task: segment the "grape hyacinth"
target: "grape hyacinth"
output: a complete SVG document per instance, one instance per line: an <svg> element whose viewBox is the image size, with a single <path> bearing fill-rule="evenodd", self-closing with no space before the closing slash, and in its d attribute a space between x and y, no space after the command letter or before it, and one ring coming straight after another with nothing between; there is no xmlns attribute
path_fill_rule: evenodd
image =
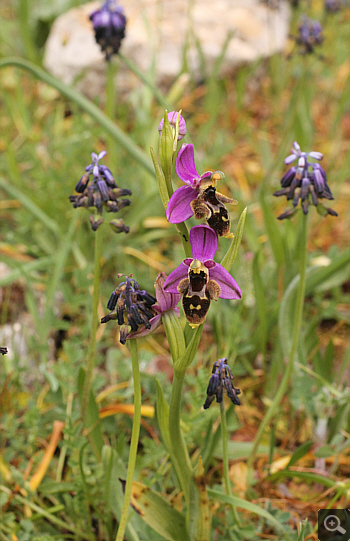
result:
<svg viewBox="0 0 350 541"><path fill-rule="evenodd" d="M298 31L298 36L295 38L297 43L302 46L302 54L310 54L314 52L314 47L323 43L324 38L322 34L322 27L319 21L310 19L304 15L301 19L299 24Z"/></svg>
<svg viewBox="0 0 350 541"><path fill-rule="evenodd" d="M68 198L72 202L74 208L82 207L91 209L95 208L95 213L90 215L90 221L93 231L97 230L104 220L102 216L104 206L108 212L116 213L124 207L130 205L130 199L117 199L124 196L131 195L131 191L127 189L122 189L118 187L111 172L107 166L97 163L107 154L104 150L98 156L95 152L91 154L92 160L92 164L86 167L85 172L77 184L75 190L80 195L73 195ZM129 228L124 223L122 219L111 221L110 223L115 232L129 232ZM92 183L90 180L92 174Z"/></svg>
<svg viewBox="0 0 350 541"><path fill-rule="evenodd" d="M216 397L217 403L221 403L223 399L223 393L226 392L233 404L240 405L241 403L237 395L238 395L242 392L234 387L232 383L234 377L230 368L227 363L227 358L222 358L215 362L212 369L212 374L207 389L207 397L203 406L205 410L208 409Z"/></svg>
<svg viewBox="0 0 350 541"><path fill-rule="evenodd" d="M141 325L147 329L151 329L151 321L158 313L152 308L157 299L144 290L140 290L139 285L131 275L125 276L126 281L119 284L112 293L106 308L112 311L101 319L101 323L105 323L111 320L117 320L120 330L120 342L124 345L131 332L136 332ZM122 274L118 274L118 279L125 275Z"/></svg>
<svg viewBox="0 0 350 541"><path fill-rule="evenodd" d="M100 46L102 51L105 52L106 59L108 62L113 54L117 54L120 48L122 40L125 36L126 18L124 14L124 10L122 6L118 6L116 0L108 0L102 5L101 9L94 11L89 17L92 22L96 41Z"/></svg>
<svg viewBox="0 0 350 541"><path fill-rule="evenodd" d="M156 296L156 303L152 307L156 314L153 318L149 320L150 327L139 327L137 331L131 332L126 339L136 338L150 334L160 326L162 322L162 317L165 312L173 311L177 317L180 317L180 311L177 305L179 302L181 297L180 293L169 293L164 290L164 284L167 278L166 273L162 272L158 274L158 275L154 285Z"/></svg>
<svg viewBox="0 0 350 541"><path fill-rule="evenodd" d="M325 10L329 13L335 13L341 10L342 6L343 8L345 4L345 2L341 0L325 0L324 2L324 6Z"/></svg>
<svg viewBox="0 0 350 541"><path fill-rule="evenodd" d="M289 166L293 161L298 160L297 166L292 166L282 178L281 183L282 189L275 192L273 196L286 196L287 200L293 200L293 209L289 209L278 217L279 220L292 217L296 210L300 199L301 201L301 206L304 214L307 214L310 201L316 206L319 213L323 215L328 215L337 216L337 213L332 209L319 203L319 199L323 199L334 200L333 195L328 185L326 173L319 163L313 163L309 162L310 158L319 161L323 160L323 156L320 152L312 151L308 153L302 152L297 142L293 142L292 154L285 159L285 163Z"/></svg>

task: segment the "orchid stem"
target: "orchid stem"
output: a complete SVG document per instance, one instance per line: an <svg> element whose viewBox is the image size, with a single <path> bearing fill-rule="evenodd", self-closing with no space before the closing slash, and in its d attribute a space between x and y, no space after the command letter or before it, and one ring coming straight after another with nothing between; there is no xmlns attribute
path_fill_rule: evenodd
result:
<svg viewBox="0 0 350 541"><path fill-rule="evenodd" d="M136 340L132 338L129 342L132 361L132 365L134 389L134 413L132 433L129 456L127 474L122 511L117 534L116 541L123 541L128 518L128 512L130 504L133 479L135 467L139 437L141 418L141 387L137 346Z"/></svg>
<svg viewBox="0 0 350 541"><path fill-rule="evenodd" d="M260 426L255 438L251 454L248 461L248 469L252 467L259 443L267 426L274 416L280 403L282 400L287 389L293 371L295 359L299 342L301 329L304 303L305 294L306 278L307 246L308 230L307 215L302 215L302 224L301 239L299 246L301 257L300 261L299 286L295 312L293 336L291 348L287 364L282 381L270 406Z"/></svg>
<svg viewBox="0 0 350 541"><path fill-rule="evenodd" d="M172 447L172 452L175 462L174 466L188 506L189 508L190 490L190 482L193 474L193 470L188 452L180 426L180 411L185 373L185 371L175 371L172 385L172 389L169 412L169 425L170 439Z"/></svg>
<svg viewBox="0 0 350 541"><path fill-rule="evenodd" d="M102 244L102 229L98 228L94 234L95 241L94 250L94 276L93 283L92 306L91 332L90 337L90 343L87 360L84 386L82 402L82 418L85 426L86 420L87 409L89 398L92 378L95 365L96 347L96 339L98 323L98 308L100 289L100 276L101 274L100 263Z"/></svg>

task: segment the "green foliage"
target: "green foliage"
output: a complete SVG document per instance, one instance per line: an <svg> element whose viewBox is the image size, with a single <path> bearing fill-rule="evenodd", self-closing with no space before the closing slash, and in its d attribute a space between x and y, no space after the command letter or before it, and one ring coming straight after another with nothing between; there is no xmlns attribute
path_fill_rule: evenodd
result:
<svg viewBox="0 0 350 541"><path fill-rule="evenodd" d="M106 158L120 186L132 189L132 204L121 213L131 233L117 236L107 228L102 229L100 317L106 313L106 303L117 283L116 273L132 273L142 288L151 292L156 275L161 269L168 274L183 260L182 234L188 235L187 226L169 227L163 214L172 190L180 186L169 164L173 149L167 119L160 147L160 161L149 147L158 148L158 124L169 102L182 111L198 155L198 170L223 169L227 178L218 189L239 199L239 212L230 211L234 240L220 239L218 258L236 279L244 294L240 304L225 300L212 304L205 325L192 331L182 318L169 324L166 341L162 328L139 342L143 405L156 406L156 418L143 417L134 480L143 491L137 512L130 508L125 538L131 541L206 539L246 540L271 535L280 540L301 541L313 532L316 516L305 522L302 507L314 499L314 486L327 490L323 503L342 506L347 495L350 418L348 372L350 350L346 342L350 322L349 313L350 251L346 245L349 161L348 144L349 22L343 14L323 18L326 34L324 58L277 55L239 68L232 78L218 76L231 35L213 67L207 66L197 37L192 34L201 62L202 83L190 79L187 88L179 80L166 98L155 87L152 73L139 74L140 83L126 102L119 96L104 109L104 95L92 102L40 68L41 49L55 16L79 2L20 0L17 8L1 6L0 55L23 56L0 61L0 99L2 105L0 183L1 257L7 267L1 277L1 323L6 325L0 345L7 345L11 353L1 359L0 541L115 540L122 510L123 481L126 477L133 415L119 412L101 419L100 409L133 404L133 389L130 354L118 344L117 325L99 327L94 376L88 403L88 422L84 430L80 415L85 364L90 335L93 241L86 209L72 209L68 199L94 151L109 150ZM284 172L283 160L295 138L307 150L322 150L339 218L321 217L311 208L304 313L291 383L257 450L256 472L242 488L234 467L251 457L254 436L279 388L292 342L300 259L300 229L295 218L285 224L276 221L282 202L271 198ZM235 376L234 384L242 390L242 409L231 407L226 411L229 435L228 451L233 485L231 496L222 492L222 436L217 403L202 411L213 361L226 355ZM188 449L188 463L180 461L169 431L172 368L169 349L181 381L177 388L177 411L184 448ZM37 491L31 492L27 485L43 459L55 420L65 421L64 432ZM205 471L198 476L208 484L209 501L200 501L202 486L188 479L189 507L181 491L181 473L192 473L201 455ZM290 513L269 502L282 487L299 503ZM271 470L274 459L288 455L283 469ZM210 533L202 519L212 514ZM138 68L123 60L136 74ZM316 18L318 6L309 8ZM324 464L324 475L315 465Z"/></svg>

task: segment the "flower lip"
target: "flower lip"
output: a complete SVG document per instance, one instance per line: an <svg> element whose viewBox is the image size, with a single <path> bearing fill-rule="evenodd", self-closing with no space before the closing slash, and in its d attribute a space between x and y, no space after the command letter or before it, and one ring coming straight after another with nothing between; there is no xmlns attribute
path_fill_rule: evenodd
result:
<svg viewBox="0 0 350 541"><path fill-rule="evenodd" d="M236 282L229 273L218 263L213 260L218 246L218 238L216 234L210 227L203 225L199 225L191 228L190 235L190 241L192 250L193 258L187 258L170 274L164 284L164 290L173 293L177 293L179 283L184 279L188 277L189 269L194 259L197 260L205 265L209 272L209 280L213 280L219 285L220 289L219 297L227 299L240 299L242 296L241 290Z"/></svg>

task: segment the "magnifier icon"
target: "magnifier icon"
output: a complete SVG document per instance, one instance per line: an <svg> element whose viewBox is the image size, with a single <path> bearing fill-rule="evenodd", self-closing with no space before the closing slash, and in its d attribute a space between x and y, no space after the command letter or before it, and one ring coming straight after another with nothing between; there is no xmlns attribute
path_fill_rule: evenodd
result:
<svg viewBox="0 0 350 541"><path fill-rule="evenodd" d="M324 526L328 531L333 532L337 531L342 534L346 534L346 530L342 527L340 523L340 519L335 515L328 515L324 520Z"/></svg>

